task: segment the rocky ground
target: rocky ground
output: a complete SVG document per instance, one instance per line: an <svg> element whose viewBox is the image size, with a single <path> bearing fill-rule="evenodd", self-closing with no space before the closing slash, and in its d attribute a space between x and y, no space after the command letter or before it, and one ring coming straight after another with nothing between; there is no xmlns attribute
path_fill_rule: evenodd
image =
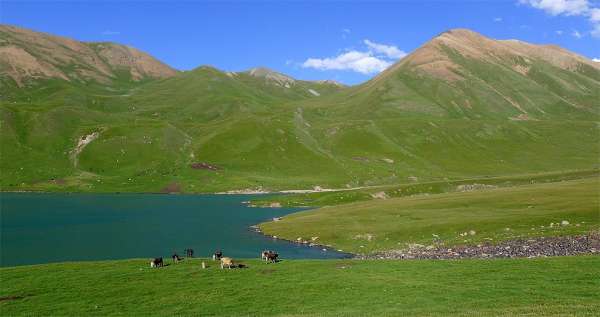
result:
<svg viewBox="0 0 600 317"><path fill-rule="evenodd" d="M452 259L475 258L504 258L562 256L586 254L595 254L600 255L600 232L596 232L585 235L577 236L553 237L544 237L532 239L507 241L496 245L486 244L474 246L459 246L450 248L442 246L435 246L411 245L410 249L402 250L396 250L386 251L369 255L360 255L356 258L363 259Z"/></svg>

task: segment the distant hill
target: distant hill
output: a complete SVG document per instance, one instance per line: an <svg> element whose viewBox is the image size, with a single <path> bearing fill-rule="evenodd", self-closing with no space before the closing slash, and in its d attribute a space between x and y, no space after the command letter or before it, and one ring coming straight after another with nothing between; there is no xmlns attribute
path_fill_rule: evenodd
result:
<svg viewBox="0 0 600 317"><path fill-rule="evenodd" d="M598 168L600 153L600 64L558 47L534 45L514 40L492 40L472 31L459 29L442 33L365 84L348 87L332 81L304 81L261 67L242 72L225 72L209 66L178 72L136 49L109 43L86 43L2 25L0 32L1 185L3 190L203 192L261 188L267 190L321 187L338 188L498 175Z"/></svg>

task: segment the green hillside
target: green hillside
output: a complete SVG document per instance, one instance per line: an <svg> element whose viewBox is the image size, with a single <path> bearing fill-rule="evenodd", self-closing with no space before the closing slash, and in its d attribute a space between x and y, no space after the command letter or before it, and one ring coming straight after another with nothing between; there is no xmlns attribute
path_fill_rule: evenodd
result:
<svg viewBox="0 0 600 317"><path fill-rule="evenodd" d="M555 47L537 46L521 42L491 40L470 31L454 30L440 35L372 80L359 86L345 87L332 82L300 81L264 68L235 73L204 67L159 78L148 76L133 80L137 70L155 69L144 65L115 65L108 81L93 76L81 80L58 78L45 73L27 77L25 72L2 71L0 91L1 156L0 163L2 190L177 192L208 192L261 188L266 190L355 187L404 183L410 180L424 182L571 170L590 170L600 166L600 66L582 57ZM15 46L27 51L34 45L3 29L0 33L0 49ZM87 136L89 143L78 148L78 143Z"/></svg>

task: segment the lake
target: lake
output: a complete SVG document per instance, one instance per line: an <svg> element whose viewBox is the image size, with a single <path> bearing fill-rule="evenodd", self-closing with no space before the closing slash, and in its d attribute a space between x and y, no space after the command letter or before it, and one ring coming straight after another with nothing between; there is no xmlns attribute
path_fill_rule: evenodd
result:
<svg viewBox="0 0 600 317"><path fill-rule="evenodd" d="M29 193L0 193L0 266L9 266L67 261L94 260L133 258L169 257L174 251L183 257L185 248L193 248L195 257L208 257L219 248L228 256L243 258L257 258L263 249L277 250L282 258L340 258L348 255L332 251L273 239L262 235L249 228L252 225L300 210L291 208L248 208L242 203L257 196L243 195L169 195L147 194L51 194Z"/></svg>

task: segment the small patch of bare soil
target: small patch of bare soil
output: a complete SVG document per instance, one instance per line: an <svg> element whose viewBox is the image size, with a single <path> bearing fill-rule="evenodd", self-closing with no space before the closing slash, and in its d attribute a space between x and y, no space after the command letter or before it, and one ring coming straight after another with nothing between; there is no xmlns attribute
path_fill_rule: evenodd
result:
<svg viewBox="0 0 600 317"><path fill-rule="evenodd" d="M67 182L63 179L51 179L50 182L57 185L65 185L66 183Z"/></svg>
<svg viewBox="0 0 600 317"><path fill-rule="evenodd" d="M31 296L32 295L11 295L7 296L4 296L0 297L0 302L7 301L9 301L23 299L23 298Z"/></svg>
<svg viewBox="0 0 600 317"><path fill-rule="evenodd" d="M160 191L163 193L181 193L182 191L181 185L175 182L169 184Z"/></svg>
<svg viewBox="0 0 600 317"><path fill-rule="evenodd" d="M202 169L215 171L220 170L220 167L208 163L202 162L197 162L190 164L190 166L193 169Z"/></svg>

